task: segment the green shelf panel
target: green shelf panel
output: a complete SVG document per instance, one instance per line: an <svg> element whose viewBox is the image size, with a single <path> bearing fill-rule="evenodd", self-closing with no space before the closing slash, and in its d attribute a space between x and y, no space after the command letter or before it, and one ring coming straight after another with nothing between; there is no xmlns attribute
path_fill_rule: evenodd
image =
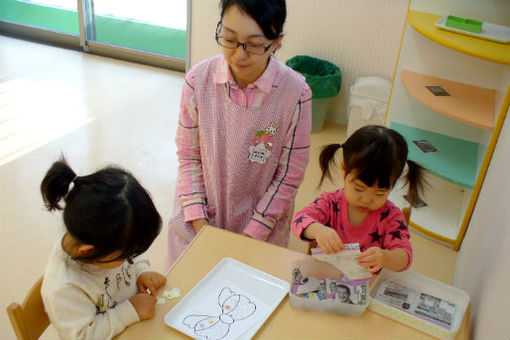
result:
<svg viewBox="0 0 510 340"><path fill-rule="evenodd" d="M437 176L450 182L472 189L475 184L477 172L477 158L479 146L477 143L413 127L392 121L391 128L399 132L407 141L409 148L409 159L418 163ZM419 149L413 141L417 140L426 140L436 148L437 152L424 152Z"/></svg>

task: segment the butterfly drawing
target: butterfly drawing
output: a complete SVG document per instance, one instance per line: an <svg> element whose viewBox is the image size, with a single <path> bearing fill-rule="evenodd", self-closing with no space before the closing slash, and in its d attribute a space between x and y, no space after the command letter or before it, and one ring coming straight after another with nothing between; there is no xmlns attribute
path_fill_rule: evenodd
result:
<svg viewBox="0 0 510 340"><path fill-rule="evenodd" d="M219 316L201 315L188 315L183 320L183 324L189 327L196 335L209 340L218 340L224 338L229 332L234 323L247 318L253 314L256 309L256 305L245 296L236 293L226 286L220 292L218 298L218 304L221 309L221 313Z"/></svg>

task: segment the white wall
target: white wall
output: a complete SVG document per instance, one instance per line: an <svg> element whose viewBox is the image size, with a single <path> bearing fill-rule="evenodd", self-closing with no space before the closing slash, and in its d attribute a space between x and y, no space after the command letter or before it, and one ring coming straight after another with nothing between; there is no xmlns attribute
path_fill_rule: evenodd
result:
<svg viewBox="0 0 510 340"><path fill-rule="evenodd" d="M328 120L340 123L346 123L345 114L348 97L348 89L355 79L361 76L374 75L392 80L408 6L408 0L320 0L316 1L304 0L287 0L287 22L284 28L285 37L282 48L275 54L282 62L294 56L304 54L328 60L339 66L342 72L342 83L340 95L334 98L329 111ZM214 41L214 30L219 17L219 0L196 0L192 2L191 65L221 52Z"/></svg>
<svg viewBox="0 0 510 340"><path fill-rule="evenodd" d="M506 340L510 339L510 295L508 287L510 280L510 211L509 207L510 197L510 139L510 111L508 113L485 180L458 256L455 279L455 286L465 290L471 297L472 309L472 339Z"/></svg>

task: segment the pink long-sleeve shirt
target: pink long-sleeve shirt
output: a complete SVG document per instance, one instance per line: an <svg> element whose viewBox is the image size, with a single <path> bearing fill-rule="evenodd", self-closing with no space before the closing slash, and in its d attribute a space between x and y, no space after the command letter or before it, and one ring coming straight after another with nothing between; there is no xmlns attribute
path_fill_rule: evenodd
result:
<svg viewBox="0 0 510 340"><path fill-rule="evenodd" d="M348 217L348 203L345 197L343 189L333 192L327 192L322 194L313 202L308 206L304 208L295 215L292 221L292 230L295 235L303 240L308 241L303 235L304 230L313 223L318 223L335 229L339 235L343 243L359 243L362 252L371 247L375 246L388 250L400 248L404 249L409 255L409 261L405 269L409 268L412 262L412 249L410 241L410 234L404 217L400 209L394 205L391 201L387 200L380 209L370 212L361 225L357 226L350 224Z"/></svg>
<svg viewBox="0 0 510 340"><path fill-rule="evenodd" d="M223 56L221 55L197 64L186 76L182 93L181 110L176 140L179 162L179 176L177 184L178 204L174 206L174 217L170 220L169 248L175 248L174 254L170 251L170 257L175 256L194 236L190 221L200 218L207 218L212 225L280 245L287 244L296 192L302 181L309 156L311 121L311 90L301 75L271 56L265 71L255 82L244 89L238 87Z"/></svg>

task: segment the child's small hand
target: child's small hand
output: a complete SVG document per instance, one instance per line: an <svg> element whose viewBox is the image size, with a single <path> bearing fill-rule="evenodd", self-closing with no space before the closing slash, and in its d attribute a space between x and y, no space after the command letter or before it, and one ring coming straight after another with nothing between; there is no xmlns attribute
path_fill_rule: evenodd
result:
<svg viewBox="0 0 510 340"><path fill-rule="evenodd" d="M155 297L156 290L163 286L166 282L166 277L159 273L150 271L142 273L138 278L137 285L139 293L146 293L148 288L151 295Z"/></svg>
<svg viewBox="0 0 510 340"><path fill-rule="evenodd" d="M384 264L384 252L381 248L377 247L371 247L363 252L358 256L358 260L359 264L365 268L369 272L374 273L378 271L383 268Z"/></svg>
<svg viewBox="0 0 510 340"><path fill-rule="evenodd" d="M139 293L139 294L132 296L129 300L134 307L137 312L139 316L140 320L144 320L149 319L154 317L154 312L155 306L157 299L153 296L146 293Z"/></svg>
<svg viewBox="0 0 510 340"><path fill-rule="evenodd" d="M315 234L315 239L318 245L322 250L326 254L330 254L339 252L343 249L344 245L339 236L337 232L332 228L320 225Z"/></svg>

